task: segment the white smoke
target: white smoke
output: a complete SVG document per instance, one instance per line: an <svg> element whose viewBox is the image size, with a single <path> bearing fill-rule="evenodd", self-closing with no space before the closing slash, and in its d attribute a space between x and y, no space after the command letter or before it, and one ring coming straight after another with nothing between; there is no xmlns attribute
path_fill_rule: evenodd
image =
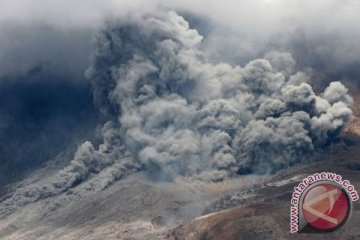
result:
<svg viewBox="0 0 360 240"><path fill-rule="evenodd" d="M21 199L21 204L61 193L98 174L106 176L105 180L98 184L101 188L134 171L144 170L157 179L171 179L179 175L192 177L209 181L217 181L244 172L269 173L302 161L306 157L329 142L341 132L351 120L352 113L350 109L352 100L344 86L339 82L332 82L322 96L317 96L307 82L310 76L305 73L296 71L296 63L289 53L271 51L262 59L256 59L242 67L223 63L213 64L211 59L207 58L202 45L203 38L195 29L191 29L187 21L176 13L171 11L141 15L132 15L126 20L111 21L94 37L94 49L91 59L91 64L86 74L93 84L96 104L109 120L103 127L103 142L97 150L90 142L86 142L80 147L70 165L62 170L45 186L26 189L16 196L6 201L11 202Z"/></svg>

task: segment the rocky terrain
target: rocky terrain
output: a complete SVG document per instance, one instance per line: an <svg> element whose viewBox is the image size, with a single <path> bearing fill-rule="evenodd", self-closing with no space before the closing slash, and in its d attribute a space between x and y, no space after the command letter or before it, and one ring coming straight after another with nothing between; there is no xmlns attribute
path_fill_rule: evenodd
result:
<svg viewBox="0 0 360 240"><path fill-rule="evenodd" d="M89 0L63 1L1 0L0 15L0 240L176 240L289 239L360 239L360 202L354 202L351 218L341 229L328 234L290 234L290 202L294 186L305 177L316 172L329 171L340 174L347 179L360 191L360 104L359 85L360 68L359 21L360 1L346 1L338 0L314 2L297 0L207 1L124 0L110 1ZM329 198L329 206L336 202Z"/></svg>
<svg viewBox="0 0 360 240"><path fill-rule="evenodd" d="M358 226L360 222L360 206L358 202L354 202L352 215L348 222L340 229L332 233L311 235L307 234L291 234L289 228L289 217L290 201L293 189L299 182L304 177L316 172L326 171L335 172L351 180L355 187L359 188L360 184L360 177L359 175L360 165L358 157L360 153L358 138L351 138L348 145L338 146L328 152L323 154L318 157L318 161L303 167L280 173L269 180L251 187L235 194L228 194L218 200L206 211L208 214L195 219L176 228L168 234L174 239L184 239L188 240L203 239L296 239L359 239L360 233Z"/></svg>
<svg viewBox="0 0 360 240"><path fill-rule="evenodd" d="M182 223L202 215L206 206L216 199L229 192L236 192L244 187L257 181L258 177L249 176L218 183L206 183L198 181L179 178L173 182L158 182L151 179L142 172L139 172L121 180L110 186L99 191L83 191L84 186L80 185L53 198L43 199L19 207L9 214L2 214L0 220L0 239L48 240L53 239L96 239L100 240L107 239L166 239L167 231ZM27 184L38 181L45 177L46 170L42 169L26 180L13 187L15 189ZM7 196L2 199L2 207Z"/></svg>
<svg viewBox="0 0 360 240"><path fill-rule="evenodd" d="M352 121L348 127L346 131L347 134L352 135L360 135L360 96L357 94L352 94L354 101L354 105L353 103L352 109L354 116L353 120Z"/></svg>
<svg viewBox="0 0 360 240"><path fill-rule="evenodd" d="M242 175L237 178L216 183L207 183L186 178L177 178L174 182L155 181L142 172L126 177L107 187L99 189L86 190L87 185L96 183L97 179L93 178L53 198L41 199L17 208L10 214L2 214L0 220L0 239L48 240L53 239L79 239L104 240L121 239L125 240L146 239L200 240L209 239L306 239L310 237L316 239L359 239L360 207L358 202L354 202L352 216L343 228L333 233L312 235L306 234L289 234L289 218L290 200L293 188L304 177L315 172L324 171L335 172L350 180L358 190L360 186L360 160L360 139L357 135L359 127L358 109L354 108L355 118L345 134L335 143L303 165L284 170L273 176ZM9 194L2 197L1 204L18 188L44 180L59 167L56 161L33 173L25 180L8 187Z"/></svg>
<svg viewBox="0 0 360 240"><path fill-rule="evenodd" d="M360 97L355 95L353 109L355 117L341 140L322 153L318 153L314 160L306 165L283 171L272 177L262 182L245 189L237 193L227 194L209 206L205 211L205 215L181 225L169 232L168 238L190 240L211 239L215 240L228 239L337 239L355 240L360 238L360 232L358 227L360 222L360 207L359 202L354 202L352 214L345 226L338 230L332 233L322 234L291 234L289 228L289 219L290 201L293 189L303 178L313 173L325 171L335 172L350 180L357 190L360 186L360 162L359 158L360 154L360 139L358 135L360 132L360 122L359 118L360 110L359 105Z"/></svg>
<svg viewBox="0 0 360 240"><path fill-rule="evenodd" d="M358 159L360 152L358 136L346 136L339 143L335 144L306 165L283 171L271 177L245 176L218 183L206 183L179 179L174 182L155 182L142 173L134 174L99 192L88 193L84 196L76 192L76 188L51 200L40 200L19 209L9 216L3 216L0 221L0 239L41 239L45 240L52 239L128 239L172 239L176 240L225 239L308 239L309 237L317 239L358 239L360 235L358 227L360 220L360 207L358 202L354 202L352 216L343 228L333 233L319 235L300 234L292 235L289 231L289 216L290 200L293 188L304 176L320 171L331 171L341 174L352 182L358 189L360 185L360 163Z"/></svg>

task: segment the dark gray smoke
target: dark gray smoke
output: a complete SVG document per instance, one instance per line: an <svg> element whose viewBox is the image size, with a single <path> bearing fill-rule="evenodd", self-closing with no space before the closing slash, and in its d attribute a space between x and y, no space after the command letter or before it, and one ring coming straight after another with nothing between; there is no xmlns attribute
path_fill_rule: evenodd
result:
<svg viewBox="0 0 360 240"><path fill-rule="evenodd" d="M342 84L338 82L331 83L322 96L316 96L307 81L306 73L296 72L294 60L289 53L270 52L262 59L253 60L244 67L229 65L225 63L213 64L205 57L201 48L202 36L195 30L189 28L188 22L174 12L166 12L153 15L132 16L129 20L109 23L95 38L91 65L87 73L93 84L96 102L100 108L112 120L106 127L105 143L99 150L95 150L89 142L83 145L71 166L61 172L59 188L69 188L74 182L85 179L90 171L97 172L121 157L120 149L131 156L134 162L145 169L156 172L171 178L177 175L191 176L216 180L244 171L251 172L255 170L266 172L281 168L301 161L302 157L321 147L337 135L351 119L351 98Z"/></svg>
<svg viewBox="0 0 360 240"><path fill-rule="evenodd" d="M187 176L208 181L217 181L242 173L269 173L298 163L336 138L351 120L352 114L350 107L353 99L348 95L347 90L340 82L333 82L325 89L324 94L316 95L309 83L311 75L297 70L297 64L290 53L274 51L267 53L263 59L255 59L243 67L222 62L214 64L205 52L202 37L197 30L189 28L189 23L176 13L172 11L141 15L131 15L126 19L111 21L94 37L94 48L86 75L91 80L94 90L95 103L108 121L102 128L103 143L98 147L94 147L92 143L86 142L80 146L70 164L43 186L23 189L18 195L7 201L12 203L16 197L20 205L32 201L61 193L98 174L105 175L100 186L105 187L114 181L135 171L144 170L156 179L172 179L178 176Z"/></svg>
<svg viewBox="0 0 360 240"><path fill-rule="evenodd" d="M47 66L39 65L22 74L0 76L0 191L1 195L7 183L20 180L25 174L61 153L87 139L93 139L93 133L98 121L98 115L92 103L92 94L91 87L86 81L78 79L67 72L57 72Z"/></svg>
<svg viewBox="0 0 360 240"><path fill-rule="evenodd" d="M213 64L205 57L201 48L202 37L180 16L173 12L155 15L134 17L126 22L114 23L98 35L95 41L96 48L92 58L92 64L87 73L94 85L97 101L108 114L114 116L119 126L115 131L119 133L134 160L147 168L155 168L168 175L210 176L214 180L236 173L245 166L251 171L263 163L275 169L301 160L302 155L320 147L338 134L351 119L351 97L347 95L347 89L339 82L333 83L326 89L323 96L316 96L309 84L305 82L308 78L305 73L297 72L295 68L296 63L289 53L270 52L262 59L253 60L244 67L229 65L225 63Z"/></svg>
<svg viewBox="0 0 360 240"><path fill-rule="evenodd" d="M36 22L19 23L15 21L0 22L0 159L0 195L6 192L6 184L20 180L31 172L59 154L70 151L72 155L77 145L88 139L94 140L94 132L98 122L98 112L92 104L92 87L83 74L88 66L88 57L90 52L92 31L88 28L80 28L62 29L55 27L50 23ZM71 159L70 155L67 161L59 164L63 166Z"/></svg>
<svg viewBox="0 0 360 240"><path fill-rule="evenodd" d="M252 61L242 68L224 63L212 64L202 51L202 36L195 30L189 28L188 22L174 12L168 12L155 15L132 16L130 20L111 23L95 39L95 50L87 74L93 83L96 102L105 113L113 119L118 127L113 129L120 137L135 162L152 171L158 171L169 177L179 175L194 176L216 180L244 171L249 172L256 170L267 172L300 162L303 156L323 146L337 136L351 119L351 111L348 107L353 103L345 87L339 82L332 83L325 91L323 96L316 96L311 87L306 81L309 77L306 73L297 72L295 68L296 64L290 53L272 52L265 55L265 59L259 59Z"/></svg>

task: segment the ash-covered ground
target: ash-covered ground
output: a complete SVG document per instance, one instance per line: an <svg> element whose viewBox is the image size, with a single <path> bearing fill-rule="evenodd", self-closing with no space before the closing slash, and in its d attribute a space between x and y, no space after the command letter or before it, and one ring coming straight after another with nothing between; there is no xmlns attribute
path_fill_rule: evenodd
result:
<svg viewBox="0 0 360 240"><path fill-rule="evenodd" d="M318 1L314 6L302 1L263 0L220 3L197 0L192 3L177 1L170 3L158 0L153 4L139 0L129 4L124 1L101 3L92 0L86 3L78 0L71 3L24 0L21 6L6 0L5 9L0 12L0 239L267 239L288 239L288 215L291 189L301 177L316 170L328 170L342 174L357 186L358 161L356 157L359 147L359 56L358 38L360 34L356 25L360 4L354 1ZM355 203L352 219L339 231L323 237L356 238L357 208Z"/></svg>

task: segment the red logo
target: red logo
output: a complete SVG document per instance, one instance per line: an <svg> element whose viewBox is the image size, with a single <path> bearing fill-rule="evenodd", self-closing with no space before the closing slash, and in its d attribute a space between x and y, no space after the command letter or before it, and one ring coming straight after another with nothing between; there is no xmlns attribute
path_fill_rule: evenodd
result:
<svg viewBox="0 0 360 240"><path fill-rule="evenodd" d="M304 219L309 225L314 228L321 231L329 231L334 230L343 225L346 221L349 216L351 208L350 201L346 192L342 189L330 183L321 183L309 188L304 197L302 201L302 211Z"/></svg>

